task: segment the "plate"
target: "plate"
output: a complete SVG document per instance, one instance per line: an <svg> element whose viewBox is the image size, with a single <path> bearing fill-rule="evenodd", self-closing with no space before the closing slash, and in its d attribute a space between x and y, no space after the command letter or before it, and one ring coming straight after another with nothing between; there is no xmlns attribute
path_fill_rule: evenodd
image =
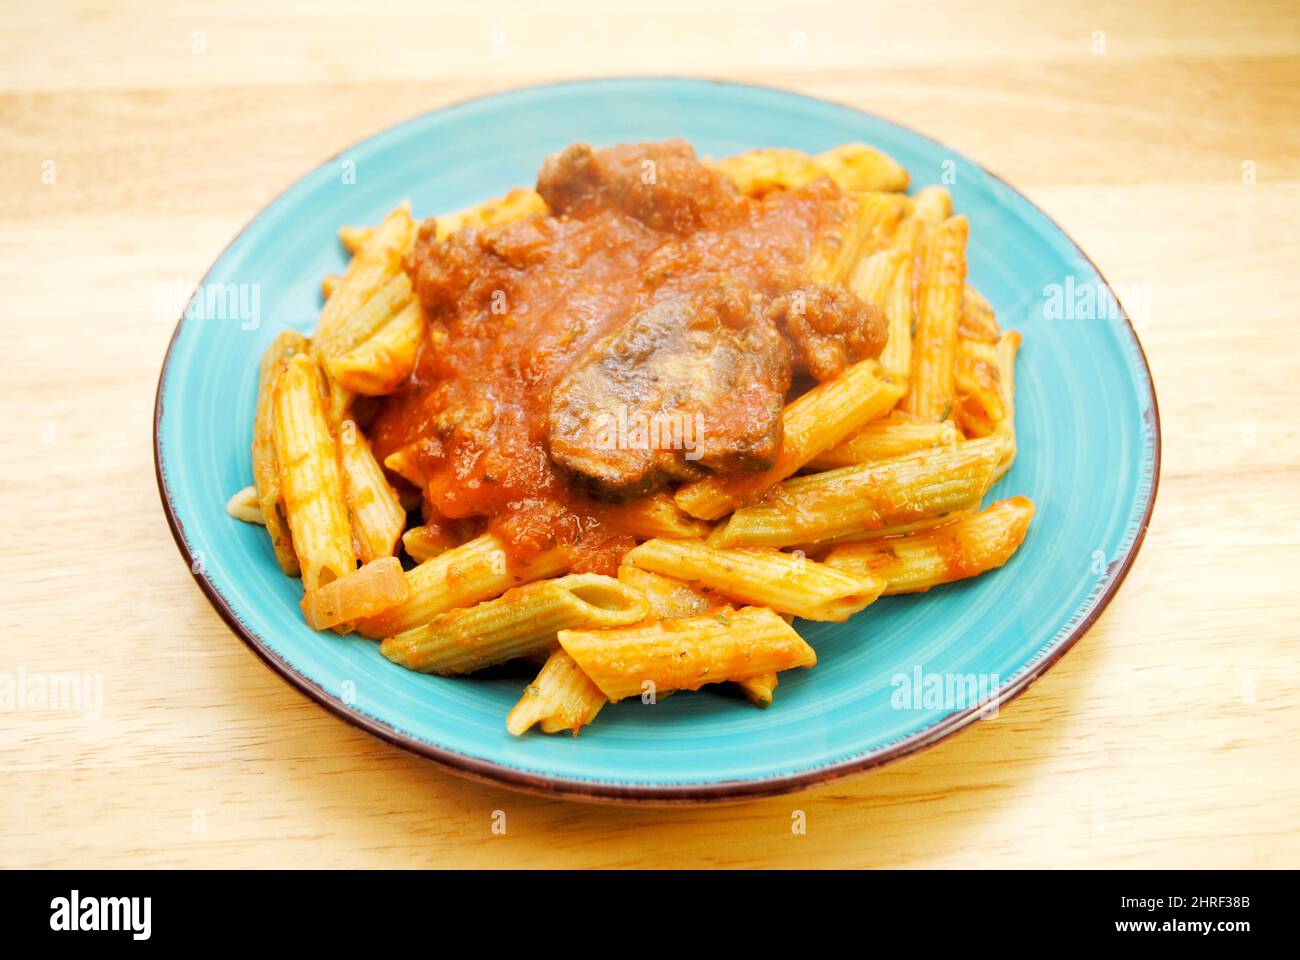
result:
<svg viewBox="0 0 1300 960"><path fill-rule="evenodd" d="M355 145L304 177L257 215L220 256L187 306L164 361L156 400L155 451L160 493L176 541L202 589L235 632L284 679L335 714L385 740L461 773L518 788L581 799L663 803L737 799L786 792L871 768L926 747L997 709L1050 667L1092 624L1120 585L1143 539L1159 479L1159 415L1148 366L1129 320L1095 266L1059 227L1007 183L933 140L858 110L774 89L700 80L667 78L589 81L529 88L469 101L409 120ZM1026 335L1017 366L1018 459L988 499L1024 493L1039 508L1023 546L1003 569L919 595L884 598L845 624L797 623L820 657L816 668L784 673L771 708L762 711L718 688L608 706L580 736L508 735L503 724L523 685L516 679L441 678L408 672L384 660L373 642L308 630L299 611L301 583L281 575L264 531L226 516L224 504L251 479L250 448L258 358L275 335L287 326L310 334L320 308L320 278L345 267L337 226L377 222L396 202L409 197L417 217L454 210L533 182L542 158L577 140L599 145L671 138L688 139L702 155L721 156L764 145L819 151L847 141L864 141L884 149L909 169L915 189L943 181L970 222L969 281L990 300L1001 323Z"/></svg>

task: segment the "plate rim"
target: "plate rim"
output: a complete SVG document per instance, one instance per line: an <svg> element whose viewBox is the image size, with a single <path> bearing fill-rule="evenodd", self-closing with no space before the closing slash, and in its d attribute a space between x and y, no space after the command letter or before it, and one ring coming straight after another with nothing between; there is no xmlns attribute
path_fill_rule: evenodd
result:
<svg viewBox="0 0 1300 960"><path fill-rule="evenodd" d="M1020 198L1064 237L1096 274L1112 296L1145 373L1152 444L1152 464L1144 512L1114 574L1086 614L1013 681L1000 687L993 698L948 715L934 724L877 750L808 770L757 779L675 784L657 784L580 779L534 772L452 750L411 735L354 708L299 671L252 631L211 581L190 550L164 474L161 439L164 404L163 391L171 361L185 322L183 308L163 358L155 395L152 444L157 487L171 534L196 583L230 630L272 670L295 690L328 712L381 741L414 754L450 772L483 783L549 797L597 803L657 805L740 802L796 792L880 767L938 744L1014 700L1067 653L1101 616L1126 578L1144 542L1158 495L1162 454L1161 422L1154 379L1143 345L1115 289L1086 252L1060 224L1009 182L962 152L894 120L838 101L772 85L699 76L666 74L647 76L606 76L515 86L459 100L398 120L346 146L294 180L265 202L220 251L194 289L200 289L219 263L265 211L329 163L373 139L421 119L458 107L529 91L598 85L674 82L758 90L826 104L886 123L959 157Z"/></svg>

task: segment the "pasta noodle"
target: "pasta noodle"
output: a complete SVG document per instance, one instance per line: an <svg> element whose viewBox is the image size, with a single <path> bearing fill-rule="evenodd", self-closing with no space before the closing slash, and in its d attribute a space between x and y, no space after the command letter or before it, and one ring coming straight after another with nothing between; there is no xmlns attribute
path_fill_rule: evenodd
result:
<svg viewBox="0 0 1300 960"><path fill-rule="evenodd" d="M280 567L287 576L300 576L300 569L285 511L275 444L274 389L285 364L294 355L308 350L308 340L297 333L287 331L279 335L264 354L260 365L258 398L253 428L252 458L253 474L260 511Z"/></svg>
<svg viewBox="0 0 1300 960"><path fill-rule="evenodd" d="M625 563L704 587L737 603L767 606L774 610L813 620L843 621L866 607L879 596L885 585L879 578L849 576L804 557L769 549L721 549L710 547L698 541L654 539L643 543L628 554Z"/></svg>
<svg viewBox="0 0 1300 960"><path fill-rule="evenodd" d="M548 208L544 200L534 189L518 188L508 192L505 196L461 211L436 218L436 227L438 239L444 239L460 229L468 228L477 229L514 222L530 216L545 214Z"/></svg>
<svg viewBox="0 0 1300 960"><path fill-rule="evenodd" d="M905 455L917 451L956 442L960 437L956 424L950 420L936 422L901 418L892 418L870 422L848 439L814 458L808 465L816 470L827 470Z"/></svg>
<svg viewBox="0 0 1300 960"><path fill-rule="evenodd" d="M911 375L913 309L912 260L904 250L889 249L879 251L860 262L851 279L850 286L859 297L882 308L888 319L888 339L880 357L880 364L887 373L904 384Z"/></svg>
<svg viewBox="0 0 1300 960"><path fill-rule="evenodd" d="M996 351L1003 414L993 433L1003 442L1003 454L998 464L994 479L1000 479L1013 463L1017 450L1017 443L1014 419L1014 400L1015 392L1014 371L1016 358L1022 341L1021 333L1015 331L1007 331L1000 337Z"/></svg>
<svg viewBox="0 0 1300 960"><path fill-rule="evenodd" d="M372 638L382 638L426 624L436 616L454 608L468 606L498 595L519 584L554 576L565 572L564 562L558 553L543 553L525 564L513 562L501 540L489 533L432 557L405 574L412 594L409 600L377 616L363 620L358 625L359 633Z"/></svg>
<svg viewBox="0 0 1300 960"><path fill-rule="evenodd" d="M379 225L369 232L355 253L346 271L324 306L317 326L316 341L327 344L342 333L341 329L382 286L399 275L402 257L414 241L415 226L407 206L403 204L390 213Z"/></svg>
<svg viewBox="0 0 1300 960"><path fill-rule="evenodd" d="M707 536L711 529L711 524L693 517L679 507L669 494L654 494L629 503L611 508L607 516L611 525L625 532L641 538L664 537L686 538Z"/></svg>
<svg viewBox="0 0 1300 960"><path fill-rule="evenodd" d="M941 224L952 215L952 199L949 193L945 188L938 186L930 186L919 191L914 202L913 215L919 219L925 220L937 224Z"/></svg>
<svg viewBox="0 0 1300 960"><path fill-rule="evenodd" d="M392 556L406 524L406 514L396 493L385 477L371 450L368 442L354 422L344 421L340 433L341 460L346 486L346 498L352 521L353 536L358 556L363 564L381 558Z"/></svg>
<svg viewBox="0 0 1300 960"><path fill-rule="evenodd" d="M912 373L908 392L901 404L901 409L921 417L938 420L945 419L951 414L955 401L954 371L959 313L966 272L965 251L968 229L967 219L958 215L926 232L917 296L917 323L912 349Z"/></svg>
<svg viewBox="0 0 1300 960"><path fill-rule="evenodd" d="M968 285L964 288L959 321L959 335L965 339L976 340L988 343L997 343L1001 334L993 309L985 298L975 289Z"/></svg>
<svg viewBox="0 0 1300 960"><path fill-rule="evenodd" d="M815 163L845 191L901 191L907 188L909 181L908 171L887 154L859 142L837 146L814 157Z"/></svg>
<svg viewBox="0 0 1300 960"><path fill-rule="evenodd" d="M581 727L591 722L608 700L578 666L569 654L561 649L554 649L536 678L526 689L520 700L506 717L507 731L518 736L540 722L543 732L550 733L568 730L576 734Z"/></svg>
<svg viewBox="0 0 1300 960"><path fill-rule="evenodd" d="M701 585L691 585L637 566L625 558L618 571L618 580L631 588L640 591L647 599L651 618L657 619L681 619L702 615L714 606L723 605L709 596L708 588Z"/></svg>
<svg viewBox="0 0 1300 960"><path fill-rule="evenodd" d="M811 278L824 284L835 284L847 281L855 272L862 260L878 250L888 246L908 209L909 201L898 195L868 192L854 196L856 203L852 217L843 230L823 239L814 252L807 269Z"/></svg>
<svg viewBox="0 0 1300 960"><path fill-rule="evenodd" d="M781 617L765 607L748 607L736 610L726 607L712 614L685 620L669 620L608 630L561 630L558 636L560 645L608 700L614 701L651 692L656 698L674 690L693 690L710 683L744 680L797 667L813 667L817 655Z"/></svg>
<svg viewBox="0 0 1300 960"><path fill-rule="evenodd" d="M909 178L906 170L889 156L864 144L845 144L812 156L798 150L782 148L760 148L717 161L715 166L732 180L744 194L759 197L778 190L798 189L821 177L830 177L844 192L887 191L895 192L906 189Z"/></svg>
<svg viewBox="0 0 1300 960"><path fill-rule="evenodd" d="M229 499L226 506L227 514L248 523L266 525L258 500L256 487L251 485L240 490Z"/></svg>
<svg viewBox="0 0 1300 960"><path fill-rule="evenodd" d="M735 681L750 701L762 708L766 708L772 704L775 690L778 684L778 676L775 672L763 674Z"/></svg>
<svg viewBox="0 0 1300 960"><path fill-rule="evenodd" d="M458 545L458 541L453 537L448 529L440 524L426 524L408 529L401 537L404 549L409 556L418 563L439 555Z"/></svg>
<svg viewBox="0 0 1300 960"><path fill-rule="evenodd" d="M328 359L327 366L332 376L343 388L357 394L375 396L393 392L408 378L414 369L419 348L425 332L424 320L418 303L412 298L378 330L366 339L346 352Z"/></svg>
<svg viewBox="0 0 1300 960"><path fill-rule="evenodd" d="M995 502L982 511L925 532L879 541L873 544L836 547L825 558L826 565L860 575L876 576L886 581L885 594L894 594L926 591L937 585L973 577L1004 564L1022 543L1034 513L1033 503L1022 496Z"/></svg>
<svg viewBox="0 0 1300 960"><path fill-rule="evenodd" d="M379 647L384 656L407 668L425 673L460 674L553 648L557 632L569 628L603 628L618 627L644 619L649 609L644 597L611 578L593 574L576 574L537 582L512 589L499 598L439 614L428 623L385 639Z"/></svg>
<svg viewBox="0 0 1300 960"><path fill-rule="evenodd" d="M357 566L340 468L338 446L327 422L321 396L321 374L315 361L307 354L297 354L288 362L278 379L274 390L274 443L282 493L304 584L309 591L350 573Z"/></svg>
<svg viewBox="0 0 1300 960"><path fill-rule="evenodd" d="M996 346L981 341L962 338L958 341L954 377L959 398L956 408L957 419L967 436L989 436L1004 415Z"/></svg>
<svg viewBox="0 0 1300 960"><path fill-rule="evenodd" d="M771 502L740 508L711 538L712 544L721 547L752 546L780 547L821 542L867 529L913 522L963 508L983 494L993 482L995 469L1006 450L1001 438L985 438L900 457L796 478L782 484Z"/></svg>

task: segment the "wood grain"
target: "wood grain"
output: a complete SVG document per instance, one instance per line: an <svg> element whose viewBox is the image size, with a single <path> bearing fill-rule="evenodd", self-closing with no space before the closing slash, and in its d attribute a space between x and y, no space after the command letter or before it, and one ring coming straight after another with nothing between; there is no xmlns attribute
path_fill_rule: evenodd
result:
<svg viewBox="0 0 1300 960"><path fill-rule="evenodd" d="M0 28L0 318L5 350L1 410L5 550L0 555L5 627L0 672L77 671L103 675L103 714L0 710L0 865L612 866L1294 866L1300 855L1300 673L1296 669L1300 519L1296 265L1300 260L1300 12L1293 3L1126 3L893 5L849 2L723 4L713 0L608 6L596 17L582 4L459 6L443 15L417 3L368 19L353 4L103 3L20 2ZM952 144L1018 185L1070 231L1113 282L1149 284L1151 308L1136 319L1159 392L1165 443L1161 490L1147 542L1125 586L1087 638L1012 706L938 747L878 772L796 796L710 809L621 809L536 799L461 780L338 722L282 684L225 629L178 560L154 488L150 435L154 384L174 320L152 309L158 284L196 282L232 235L274 194L325 156L391 122L470 96L530 82L618 73L691 73L779 85L870 109ZM791 833L792 812L806 813L807 835ZM496 810L506 812L507 833L491 833Z"/></svg>

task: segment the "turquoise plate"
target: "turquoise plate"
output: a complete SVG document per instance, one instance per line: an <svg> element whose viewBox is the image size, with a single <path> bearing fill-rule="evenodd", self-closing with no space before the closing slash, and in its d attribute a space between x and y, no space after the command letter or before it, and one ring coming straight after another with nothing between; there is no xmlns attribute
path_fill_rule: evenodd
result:
<svg viewBox="0 0 1300 960"><path fill-rule="evenodd" d="M156 403L155 448L160 491L176 539L199 584L234 631L281 676L330 711L381 738L467 775L515 787L583 799L664 802L734 799L785 792L867 769L933 744L1014 697L1061 656L1097 618L1130 567L1148 524L1157 484L1160 448L1157 404L1144 355L1127 317L1093 264L1059 227L1015 190L968 159L921 135L853 109L772 89L688 79L634 79L550 85L474 100L407 121L354 146L304 177L260 213L218 258L178 326L163 366ZM718 688L608 707L580 737L506 734L504 718L523 686L517 678L449 679L413 674L387 662L371 641L309 631L299 614L300 582L281 575L264 531L226 515L226 499L251 480L250 443L259 355L282 328L311 331L318 315L321 276L345 268L337 226L375 222L400 199L410 198L417 217L457 209L533 181L543 157L579 139L596 145L684 137L702 154L721 156L763 145L819 151L852 140L880 146L910 169L915 188L944 181L971 225L969 276L1007 326L1026 335L1017 370L1018 460L989 496L1028 495L1039 509L1022 548L1003 569L921 595L883 599L845 624L797 624L820 657L816 668L783 673L772 708L762 711Z"/></svg>

